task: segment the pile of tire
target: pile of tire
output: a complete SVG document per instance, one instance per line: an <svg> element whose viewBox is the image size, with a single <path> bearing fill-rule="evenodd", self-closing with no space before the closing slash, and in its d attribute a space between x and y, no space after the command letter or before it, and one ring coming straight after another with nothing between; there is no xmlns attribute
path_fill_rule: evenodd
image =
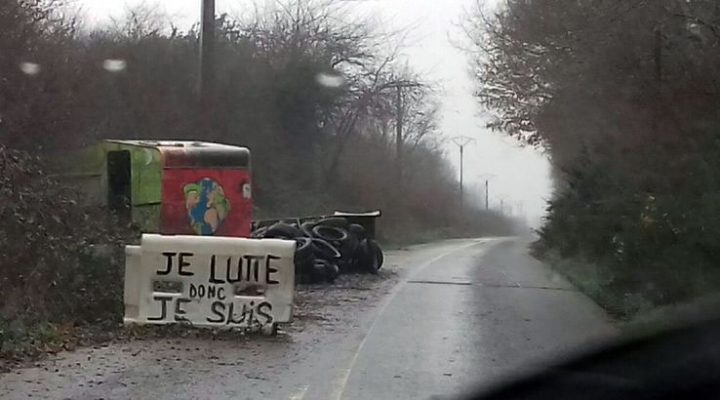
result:
<svg viewBox="0 0 720 400"><path fill-rule="evenodd" d="M363 226L349 223L344 217L331 217L315 221L308 221L300 224L279 222L272 225L255 229L250 237L257 238L277 238L296 241L295 263L296 281L302 283L334 282L340 274L351 273L377 273L384 263L384 257L381 249L376 241L369 237Z"/></svg>

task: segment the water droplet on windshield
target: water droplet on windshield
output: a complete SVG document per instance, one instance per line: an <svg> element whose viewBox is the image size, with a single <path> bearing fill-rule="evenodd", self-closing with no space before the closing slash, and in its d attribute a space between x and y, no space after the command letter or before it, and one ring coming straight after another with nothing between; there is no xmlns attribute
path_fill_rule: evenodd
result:
<svg viewBox="0 0 720 400"><path fill-rule="evenodd" d="M26 74L31 76L36 75L40 72L41 68L39 64L30 62L24 62L19 65L21 71Z"/></svg>
<svg viewBox="0 0 720 400"><path fill-rule="evenodd" d="M330 74L324 73L320 73L316 75L316 80L318 84L322 86L335 88L341 86L344 82L344 78L340 75Z"/></svg>
<svg viewBox="0 0 720 400"><path fill-rule="evenodd" d="M119 72L125 70L127 66L127 64L125 60L113 59L108 59L103 62L103 68L108 71L111 72Z"/></svg>

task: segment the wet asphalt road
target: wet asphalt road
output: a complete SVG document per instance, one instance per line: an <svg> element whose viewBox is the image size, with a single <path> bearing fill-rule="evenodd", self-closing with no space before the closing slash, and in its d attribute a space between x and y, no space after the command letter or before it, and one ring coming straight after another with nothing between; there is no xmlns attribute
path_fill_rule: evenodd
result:
<svg viewBox="0 0 720 400"><path fill-rule="evenodd" d="M126 342L63 354L29 368L0 375L0 399L42 398L57 399L334 399L400 399L447 398L544 365L587 344L614 335L614 328L600 309L560 277L527 255L527 241L515 238L446 241L389 253L382 277L349 277L333 287L305 287L298 292L298 319L278 338L250 337L239 340L168 338Z"/></svg>
<svg viewBox="0 0 720 400"><path fill-rule="evenodd" d="M341 397L347 399L446 398L498 380L541 367L550 358L571 352L583 344L611 335L613 331L602 311L565 281L528 256L524 241L502 240L493 243L469 246L441 257L411 272L377 320L366 338L354 363Z"/></svg>

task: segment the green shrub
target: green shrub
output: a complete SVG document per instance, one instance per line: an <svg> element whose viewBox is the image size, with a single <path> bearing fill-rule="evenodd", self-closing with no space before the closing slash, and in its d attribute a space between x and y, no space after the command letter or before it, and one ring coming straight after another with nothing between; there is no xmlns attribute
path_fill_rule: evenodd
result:
<svg viewBox="0 0 720 400"><path fill-rule="evenodd" d="M700 144L684 154L681 168L668 172L686 178L669 185L645 185L660 173L649 165L637 164L631 175L608 160L584 161L577 162L578 168L566 174L567 184L550 203L548 222L540 231L539 251L549 259L566 258L574 261L559 268L596 298L607 298L602 302L622 304L613 308L628 316L646 308L679 303L716 291L720 284L720 167L720 147L717 135L709 134ZM664 153L654 150L643 158L657 160L670 159L672 152ZM589 276L583 263L588 263L600 271L604 278Z"/></svg>
<svg viewBox="0 0 720 400"><path fill-rule="evenodd" d="M104 321L120 321L122 310L122 296L123 280L121 231L111 217L98 210L84 210L79 207L72 188L64 187L46 176L41 167L41 160L26 153L12 150L0 146L0 217L4 223L0 225L0 254L4 255L0 267L0 339L0 343L21 341L23 337L34 342L48 340L47 334L53 331L46 323L59 323L81 324ZM99 252L94 244L103 244L105 251Z"/></svg>

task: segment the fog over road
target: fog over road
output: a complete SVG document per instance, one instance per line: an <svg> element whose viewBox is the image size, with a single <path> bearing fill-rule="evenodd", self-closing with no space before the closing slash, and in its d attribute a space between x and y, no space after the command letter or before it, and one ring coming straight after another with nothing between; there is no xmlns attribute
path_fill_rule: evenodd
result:
<svg viewBox="0 0 720 400"><path fill-rule="evenodd" d="M615 334L605 313L568 283L527 254L527 240L514 238L448 240L389 252L382 277L344 277L337 286L303 286L298 293L297 320L275 339L255 336L231 340L212 340L205 338L162 338L118 343L62 354L31 368L0 375L0 398L101 399L368 399L446 398L543 365L586 344Z"/></svg>

